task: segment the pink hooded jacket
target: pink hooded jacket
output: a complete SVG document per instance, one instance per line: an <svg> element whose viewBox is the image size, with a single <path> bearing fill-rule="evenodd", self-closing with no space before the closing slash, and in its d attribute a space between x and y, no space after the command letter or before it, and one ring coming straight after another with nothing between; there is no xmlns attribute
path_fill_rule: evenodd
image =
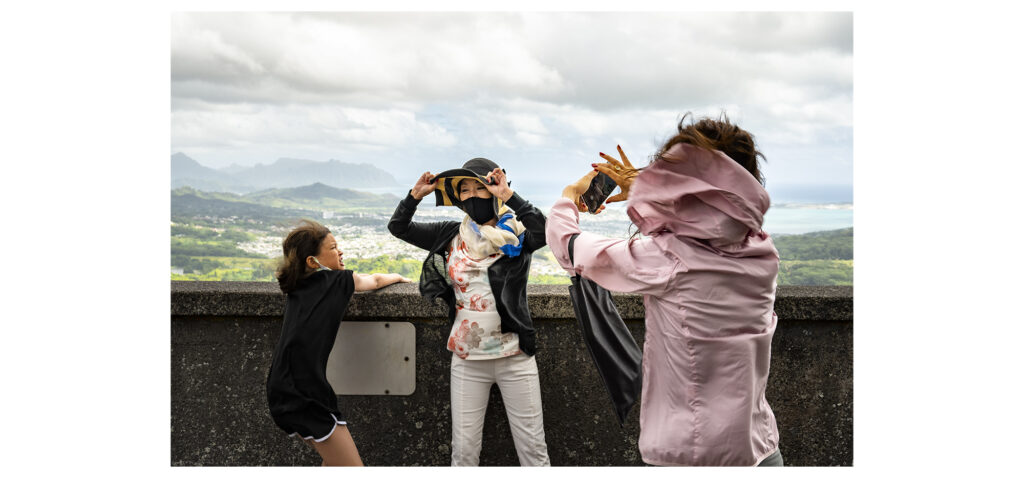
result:
<svg viewBox="0 0 1024 478"><path fill-rule="evenodd" d="M771 238L760 229L769 204L768 194L752 175L725 154L680 143L665 154L676 161L657 161L638 174L631 191L626 212L645 237L634 240L611 239L579 231L577 210L571 200L559 199L552 208L546 225L546 241L560 264L572 274L567 248L571 235L581 233L575 242L575 272L613 291L643 294L646 313L639 447L644 462L655 465L756 465L778 449L779 438L775 417L765 398L772 337L777 323L773 308L779 259Z"/></svg>

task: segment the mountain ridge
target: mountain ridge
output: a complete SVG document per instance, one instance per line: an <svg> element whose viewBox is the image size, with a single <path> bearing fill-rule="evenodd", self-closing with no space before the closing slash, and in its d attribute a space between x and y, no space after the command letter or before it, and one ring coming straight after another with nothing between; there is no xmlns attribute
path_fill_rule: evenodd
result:
<svg viewBox="0 0 1024 478"><path fill-rule="evenodd" d="M360 210L387 210L401 199L393 194L376 194L349 189L337 188L321 183L316 183L293 188L271 188L243 194L217 191L204 191L187 185L171 190L172 214L200 214L218 216L256 216L263 215L271 217L293 216L301 212L345 211Z"/></svg>
<svg viewBox="0 0 1024 478"><path fill-rule="evenodd" d="M391 174L369 163L346 163L335 159L320 161L292 158L280 158L269 164L260 163L250 167L240 166L236 164L220 169L208 168L181 151L171 155L171 189L187 186L210 192L250 193L266 189L300 187L319 182L327 186L343 189L394 187L399 184Z"/></svg>

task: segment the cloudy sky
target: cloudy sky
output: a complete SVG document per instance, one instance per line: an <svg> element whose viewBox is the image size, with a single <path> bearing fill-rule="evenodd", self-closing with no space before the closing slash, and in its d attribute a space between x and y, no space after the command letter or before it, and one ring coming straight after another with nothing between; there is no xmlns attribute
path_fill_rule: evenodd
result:
<svg viewBox="0 0 1024 478"><path fill-rule="evenodd" d="M766 156L765 172L772 195L793 195L794 188L819 191L822 201L852 200L853 154L853 14L843 13L396 13L182 13L171 16L171 153L182 152L210 168L268 163L282 157L371 163L388 170L404 185L426 170L438 172L480 155L494 160L507 169L514 184L565 184L585 173L600 151L613 153L617 143L641 165L673 131L683 112L716 115L722 112L754 134Z"/></svg>

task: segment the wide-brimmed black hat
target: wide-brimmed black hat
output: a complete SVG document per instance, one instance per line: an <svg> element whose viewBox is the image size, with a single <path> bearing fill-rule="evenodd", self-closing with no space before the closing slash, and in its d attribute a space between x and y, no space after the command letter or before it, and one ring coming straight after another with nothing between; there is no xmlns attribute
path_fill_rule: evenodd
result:
<svg viewBox="0 0 1024 478"><path fill-rule="evenodd" d="M487 158L473 158L465 163L462 168L447 170L436 175L434 179L436 206L455 206L463 210L462 202L459 200L458 183L465 179L472 179L487 185L486 175L496 168L501 168L497 164ZM499 213L502 202L496 197L493 197L495 217L499 217Z"/></svg>

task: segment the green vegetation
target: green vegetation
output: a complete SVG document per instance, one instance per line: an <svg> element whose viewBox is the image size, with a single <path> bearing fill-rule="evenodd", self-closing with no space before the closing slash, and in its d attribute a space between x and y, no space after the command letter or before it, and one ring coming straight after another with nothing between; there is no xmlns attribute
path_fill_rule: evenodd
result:
<svg viewBox="0 0 1024 478"><path fill-rule="evenodd" d="M777 284L784 285L853 285L853 260L809 260L807 261L781 261Z"/></svg>
<svg viewBox="0 0 1024 478"><path fill-rule="evenodd" d="M853 228L846 228L837 230L815 232L804 234L773 237L774 242L779 252L782 261L838 260L853 260Z"/></svg>
<svg viewBox="0 0 1024 478"><path fill-rule="evenodd" d="M269 189L241 195L235 193L202 191L186 186L172 190L172 219L179 222L195 216L241 219L254 219L279 220L306 215L311 211L318 212L325 210L336 212L390 213L400 198L390 194L375 194L346 189L338 189L318 183L312 185L294 188Z"/></svg>
<svg viewBox="0 0 1024 478"><path fill-rule="evenodd" d="M361 274L386 273L397 273L413 281L418 281L422 267L422 261L408 258L400 258L396 259L388 256L379 256L371 259L346 258L343 260L345 268Z"/></svg>
<svg viewBox="0 0 1024 478"><path fill-rule="evenodd" d="M241 249L239 244L259 242L262 237L281 235L295 224L298 217L312 217L313 210L298 211L286 208L307 207L317 203L321 207L359 209L379 196L331 188L320 184L302 188L268 190L243 196L229 193L207 193L187 187L172 191L171 268L182 273L172 273L172 280L233 281L273 281L277 260ZM853 285L853 228L773 237L781 259L778 281L779 285ZM415 281L419 279L422 259L400 255L369 258L344 258L346 268L362 274L383 273L398 273ZM345 220L351 226L375 226L386 220L386 213L354 214ZM571 283L567 274L532 274L529 283L566 285ZM546 246L534 254L533 261L555 265L557 261ZM339 233L340 241L356 240Z"/></svg>
<svg viewBox="0 0 1024 478"><path fill-rule="evenodd" d="M346 189L335 188L321 183L316 183L311 185L293 188L277 188L254 192L244 195L243 200L271 207L311 210L317 211L322 210L353 212L381 211L388 212L392 211L394 206L401 198L388 194L381 195Z"/></svg>
<svg viewBox="0 0 1024 478"><path fill-rule="evenodd" d="M302 210L278 208L247 201L244 197L230 193L209 193L185 187L176 189L171 192L171 220L177 222L183 222L199 218L208 220L212 218L255 221L280 221L295 217L300 217L306 213Z"/></svg>
<svg viewBox="0 0 1024 478"><path fill-rule="evenodd" d="M172 267L183 269L183 274L172 274L171 280L212 281L273 281L277 263L277 259L238 257L192 257L176 255L172 257ZM853 261L845 260L810 260L808 261L781 261L778 281L779 285L853 285ZM362 274L383 273L397 273L418 282L422 263L413 259L394 259L387 256L380 256L372 259L348 258L344 260L346 268ZM531 276L529 280L530 284L543 284L566 285L571 284L569 275L537 274Z"/></svg>
<svg viewBox="0 0 1024 478"><path fill-rule="evenodd" d="M196 224L171 224L171 237L188 238L205 241L244 242L255 240L258 236L236 228L214 228L208 225L204 227Z"/></svg>
<svg viewBox="0 0 1024 478"><path fill-rule="evenodd" d="M797 235L778 236L773 238L781 259L778 284L783 285L853 285L853 227L837 230L816 232Z"/></svg>
<svg viewBox="0 0 1024 478"><path fill-rule="evenodd" d="M189 237L200 240L212 240L218 237L219 233L215 230L199 227L193 227L188 225L172 224L171 227L171 237Z"/></svg>
<svg viewBox="0 0 1024 478"><path fill-rule="evenodd" d="M172 255L172 267L182 268L184 272L180 274L172 273L172 280L203 281L275 281L274 272L277 266L277 260L263 257L228 257L194 258Z"/></svg>
<svg viewBox="0 0 1024 478"><path fill-rule="evenodd" d="M265 257L259 254L247 252L237 247L233 242L221 241L203 241L190 238L171 237L171 256L214 256L237 257Z"/></svg>
<svg viewBox="0 0 1024 478"><path fill-rule="evenodd" d="M540 274L534 274L529 277L529 284L542 284L563 285L567 285L571 284L570 276L566 275Z"/></svg>
<svg viewBox="0 0 1024 478"><path fill-rule="evenodd" d="M171 256L171 264L172 268L179 268L188 272L201 275L207 274L217 269L228 267L224 262L207 258L195 258L179 254Z"/></svg>
<svg viewBox="0 0 1024 478"><path fill-rule="evenodd" d="M239 257L205 257L197 258L177 255L172 257L172 268L182 268L184 273L172 274L171 280L210 281L275 281L274 274L280 259ZM370 259L344 258L345 268L361 274L386 273L397 273L418 282L422 261L406 258L392 259L386 255Z"/></svg>
<svg viewBox="0 0 1024 478"><path fill-rule="evenodd" d="M185 258L192 257L214 256L263 258L263 255L247 252L237 247L238 243L255 240L256 236L250 233L235 229L220 230L209 228L172 224L171 229L171 245L172 267L181 267L185 268L197 265L185 261Z"/></svg>

